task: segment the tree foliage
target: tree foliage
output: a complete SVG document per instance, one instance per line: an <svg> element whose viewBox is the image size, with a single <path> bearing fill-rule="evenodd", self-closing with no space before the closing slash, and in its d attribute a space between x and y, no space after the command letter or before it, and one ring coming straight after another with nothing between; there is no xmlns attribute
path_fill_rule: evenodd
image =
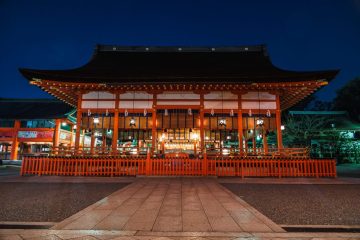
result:
<svg viewBox="0 0 360 240"><path fill-rule="evenodd" d="M286 127L284 133L284 144L290 147L299 146L310 146L310 141L314 136L314 135L319 133L319 131L326 129L333 120L332 118L327 117L323 116L307 115L299 115L295 116L291 115L288 115L285 120L285 125Z"/></svg>
<svg viewBox="0 0 360 240"><path fill-rule="evenodd" d="M359 121L360 121L360 77L358 77L349 82L343 87L339 90L337 91L337 95L335 99L334 100L334 109L337 110L344 110L348 112L350 117L354 120Z"/></svg>

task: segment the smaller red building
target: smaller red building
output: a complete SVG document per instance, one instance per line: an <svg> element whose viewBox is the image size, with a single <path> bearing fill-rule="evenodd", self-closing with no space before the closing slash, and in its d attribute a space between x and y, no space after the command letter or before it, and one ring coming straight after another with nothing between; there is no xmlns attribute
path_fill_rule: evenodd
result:
<svg viewBox="0 0 360 240"><path fill-rule="evenodd" d="M26 100L22 99L2 99L0 102L0 159L20 159L24 156L39 155L47 155L53 146L69 146L73 145L74 133L73 135L75 119L72 115L77 111L68 105L58 100L38 99L30 99Z"/></svg>

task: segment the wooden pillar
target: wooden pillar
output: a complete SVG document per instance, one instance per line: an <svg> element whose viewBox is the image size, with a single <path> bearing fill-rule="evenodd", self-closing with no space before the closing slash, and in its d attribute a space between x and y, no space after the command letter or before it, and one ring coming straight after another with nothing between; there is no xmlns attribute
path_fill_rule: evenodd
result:
<svg viewBox="0 0 360 240"><path fill-rule="evenodd" d="M114 118L113 130L112 143L112 154L117 154L117 147L118 133L119 115L119 93L116 93L115 105Z"/></svg>
<svg viewBox="0 0 360 240"><path fill-rule="evenodd" d="M263 134L263 142L264 154L267 154L268 152L268 146L266 132Z"/></svg>
<svg viewBox="0 0 360 240"><path fill-rule="evenodd" d="M276 119L277 137L277 141L278 149L281 150L283 148L282 141L281 122L281 114L280 101L280 97L278 93L276 96Z"/></svg>
<svg viewBox="0 0 360 240"><path fill-rule="evenodd" d="M53 141L53 149L55 149L55 153L58 153L59 141L61 125L61 119L56 119L55 121L55 125Z"/></svg>
<svg viewBox="0 0 360 240"><path fill-rule="evenodd" d="M70 144L70 150L72 148L73 144L73 136L74 126L75 125L71 124L70 129L70 141L69 146Z"/></svg>
<svg viewBox="0 0 360 240"><path fill-rule="evenodd" d="M243 143L243 124L242 111L242 107L241 94L239 94L238 97L238 136L239 150L239 154L242 156L244 152Z"/></svg>
<svg viewBox="0 0 360 240"><path fill-rule="evenodd" d="M91 133L91 137L90 152L92 156L95 152L95 148L94 150L95 144L95 133L94 129L92 129Z"/></svg>
<svg viewBox="0 0 360 240"><path fill-rule="evenodd" d="M18 148L19 144L18 139L18 131L20 127L20 122L19 120L15 120L13 132L13 138L11 152L10 156L10 160L17 160L18 156Z"/></svg>
<svg viewBox="0 0 360 240"><path fill-rule="evenodd" d="M78 94L77 111L76 129L75 138L75 153L79 153L80 141L81 124L82 120L82 94L80 91ZM83 134L83 138L85 137Z"/></svg>
<svg viewBox="0 0 360 240"><path fill-rule="evenodd" d="M104 154L106 150L106 138L107 130L105 129L103 129L102 140L102 153Z"/></svg>
<svg viewBox="0 0 360 240"><path fill-rule="evenodd" d="M255 134L256 136L255 131L254 129L254 135L252 139L253 149L253 151L254 155L257 151L255 150L257 150L256 147L256 139Z"/></svg>
<svg viewBox="0 0 360 240"><path fill-rule="evenodd" d="M204 95L202 92L200 95L200 150L203 154L205 146L205 140L204 142L205 137L204 130ZM196 144L195 147L196 149Z"/></svg>
<svg viewBox="0 0 360 240"><path fill-rule="evenodd" d="M155 152L157 139L156 129L157 129L156 122L156 112L157 98L157 94L153 94L153 98L152 113L152 155Z"/></svg>

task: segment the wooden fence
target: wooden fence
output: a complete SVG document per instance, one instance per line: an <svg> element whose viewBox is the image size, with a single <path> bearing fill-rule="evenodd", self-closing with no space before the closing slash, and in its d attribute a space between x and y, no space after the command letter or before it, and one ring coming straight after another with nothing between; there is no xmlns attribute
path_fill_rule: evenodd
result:
<svg viewBox="0 0 360 240"><path fill-rule="evenodd" d="M79 157L53 156L24 157L21 170L21 175L58 175L81 176L134 176L138 175L177 176L227 176L252 177L336 177L336 164L335 160L327 159L296 159L261 157L236 157L220 158L212 157L196 158L192 159L184 157L176 158L150 158L149 154L146 156L130 157L110 156L97 156L89 157L83 156Z"/></svg>

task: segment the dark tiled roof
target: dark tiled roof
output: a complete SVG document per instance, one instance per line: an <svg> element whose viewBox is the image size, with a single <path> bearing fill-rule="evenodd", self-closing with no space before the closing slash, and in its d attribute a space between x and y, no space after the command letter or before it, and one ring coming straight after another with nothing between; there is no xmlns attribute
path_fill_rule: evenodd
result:
<svg viewBox="0 0 360 240"><path fill-rule="evenodd" d="M0 99L0 119L47 119L66 118L68 113L69 113L74 109L67 104L57 100L45 99Z"/></svg>
<svg viewBox="0 0 360 240"><path fill-rule="evenodd" d="M219 47L214 48L188 47L133 47L105 46L99 45L90 61L82 67L66 70L46 70L20 69L20 71L28 80L39 79L54 80L68 82L86 82L115 84L154 83L190 83L195 81L202 83L220 82L227 83L276 82L322 80L331 80L338 72L338 70L320 71L310 71L304 72L283 70L278 68L273 65L268 56L265 46Z"/></svg>

